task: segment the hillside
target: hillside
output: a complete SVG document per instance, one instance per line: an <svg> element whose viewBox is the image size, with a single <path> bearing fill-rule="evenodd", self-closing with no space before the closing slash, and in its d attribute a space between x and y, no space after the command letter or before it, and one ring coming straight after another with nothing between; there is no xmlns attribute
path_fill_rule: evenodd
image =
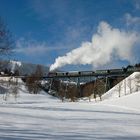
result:
<svg viewBox="0 0 140 140"><path fill-rule="evenodd" d="M109 106L113 106L121 108L131 109L132 110L136 110L140 111L140 101L139 103L140 97L140 72L136 72L132 74L128 77L119 83L114 87L108 91L108 92L103 95L102 99L103 101L99 103L101 104Z"/></svg>
<svg viewBox="0 0 140 140"><path fill-rule="evenodd" d="M111 89L106 93L104 94L102 98L103 100L110 99L114 99L119 98L120 95L120 97L134 93L140 90L140 72L135 72L128 77L119 83Z"/></svg>

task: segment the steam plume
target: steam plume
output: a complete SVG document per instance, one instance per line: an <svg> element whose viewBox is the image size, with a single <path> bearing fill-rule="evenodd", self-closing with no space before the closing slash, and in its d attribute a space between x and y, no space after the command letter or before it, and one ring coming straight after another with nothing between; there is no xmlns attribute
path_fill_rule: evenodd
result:
<svg viewBox="0 0 140 140"><path fill-rule="evenodd" d="M99 26L98 27L97 33L93 35L91 42L84 42L80 47L75 49L63 56L56 58L55 63L51 65L50 69L51 71L66 65L70 64L77 65L75 64L80 64L84 65L89 64L93 65L95 67L102 66L109 63L115 59L124 60L131 62L132 60L133 54L132 56L132 51L136 44L139 40L140 38L137 34L136 32L127 32L123 30L120 30L116 28L112 28L108 23L104 22L100 22Z"/></svg>

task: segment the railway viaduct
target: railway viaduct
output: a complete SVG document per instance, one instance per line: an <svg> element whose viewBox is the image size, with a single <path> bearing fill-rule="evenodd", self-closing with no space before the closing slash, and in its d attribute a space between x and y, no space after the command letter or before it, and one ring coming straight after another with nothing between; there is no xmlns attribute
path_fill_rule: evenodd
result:
<svg viewBox="0 0 140 140"><path fill-rule="evenodd" d="M139 69L134 69L130 71L120 71L111 72L107 70L105 71L101 71L95 72L91 71L85 72L78 72L60 73L55 75L51 75L47 77L46 77L50 84L50 89L56 91L56 96L62 97L63 100L63 97L70 98L72 98L69 96L73 96L77 98L82 97L90 97L90 95L93 95L95 99L97 95L98 96L99 96L101 100L102 93L103 94L113 87L122 80L127 77L131 74L136 71L139 71Z"/></svg>

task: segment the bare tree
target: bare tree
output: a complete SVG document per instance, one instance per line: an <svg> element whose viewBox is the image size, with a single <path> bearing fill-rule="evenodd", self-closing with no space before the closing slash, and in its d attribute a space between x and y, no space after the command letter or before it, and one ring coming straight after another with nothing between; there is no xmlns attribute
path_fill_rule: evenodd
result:
<svg viewBox="0 0 140 140"><path fill-rule="evenodd" d="M63 88L61 86L58 92L58 95L62 101L63 102L64 102L65 94L65 92Z"/></svg>
<svg viewBox="0 0 140 140"><path fill-rule="evenodd" d="M12 84L11 92L15 99L16 100L17 100L18 94L19 90L18 92L19 87L18 82L18 78L15 78Z"/></svg>
<svg viewBox="0 0 140 140"><path fill-rule="evenodd" d="M96 80L94 88L94 93L96 97L98 96L96 96L97 94L100 99L101 102L102 98L103 93L104 94L106 86L105 88L105 83L106 85L105 81L103 79L100 79Z"/></svg>
<svg viewBox="0 0 140 140"><path fill-rule="evenodd" d="M129 89L129 92L131 95L132 91L132 78L129 77L127 81L127 85Z"/></svg>
<svg viewBox="0 0 140 140"><path fill-rule="evenodd" d="M78 93L78 89L76 85L69 85L67 91L67 97L72 101L70 102L75 102L77 99Z"/></svg>
<svg viewBox="0 0 140 140"><path fill-rule="evenodd" d="M136 85L135 83L136 87L136 91L139 91L140 85L140 75L136 75L135 77L135 81Z"/></svg>
<svg viewBox="0 0 140 140"><path fill-rule="evenodd" d="M122 84L124 83L120 82L119 82L116 87L116 90L119 94L119 98L121 96Z"/></svg>
<svg viewBox="0 0 140 140"><path fill-rule="evenodd" d="M26 81L26 85L29 92L35 94L39 93L40 89L41 91L40 84L41 84L40 81L42 79L43 75L43 71L42 66L38 65L37 65L35 73L34 73L27 77Z"/></svg>
<svg viewBox="0 0 140 140"><path fill-rule="evenodd" d="M37 80L36 82L36 78L35 74L31 74L33 75L28 76L26 80L26 86L30 94L31 93L36 94L40 91L39 88L40 90Z"/></svg>
<svg viewBox="0 0 140 140"><path fill-rule="evenodd" d="M28 93L32 93L33 89L33 85L34 81L33 79L33 75L31 75L27 77L26 80L26 84L27 90L30 92Z"/></svg>
<svg viewBox="0 0 140 140"><path fill-rule="evenodd" d="M94 95L95 103L96 101L96 97L97 99L96 95L97 97L96 93L92 94Z"/></svg>
<svg viewBox="0 0 140 140"><path fill-rule="evenodd" d="M65 85L61 82L63 81L59 81L59 84L56 85L59 87L58 90L58 98L59 96L62 101L63 103L65 96Z"/></svg>
<svg viewBox="0 0 140 140"><path fill-rule="evenodd" d="M39 80L43 77L44 73L43 67L41 65L37 65L36 67L35 74L36 77L38 81Z"/></svg>
<svg viewBox="0 0 140 140"><path fill-rule="evenodd" d="M11 54L14 44L13 39L12 41L12 37L10 31L9 31L1 18L0 16L0 55L2 56L3 55L7 55Z"/></svg>
<svg viewBox="0 0 140 140"><path fill-rule="evenodd" d="M85 84L82 89L83 95L84 97L88 97L90 103L91 99L91 95L93 94L94 87L94 83L92 82Z"/></svg>
<svg viewBox="0 0 140 140"><path fill-rule="evenodd" d="M11 95L14 96L15 100L17 100L18 94L19 85L18 84L18 79L16 78L11 77L7 83L8 87L7 85L8 88L7 93L6 91L3 97L3 98L6 102Z"/></svg>
<svg viewBox="0 0 140 140"><path fill-rule="evenodd" d="M126 79L124 79L124 93L126 96Z"/></svg>

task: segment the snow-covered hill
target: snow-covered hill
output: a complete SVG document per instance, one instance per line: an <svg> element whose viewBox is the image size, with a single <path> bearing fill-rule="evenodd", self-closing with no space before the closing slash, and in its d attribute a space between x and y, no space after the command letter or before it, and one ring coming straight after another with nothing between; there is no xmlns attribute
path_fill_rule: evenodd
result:
<svg viewBox="0 0 140 140"><path fill-rule="evenodd" d="M102 99L103 101L99 103L102 104L110 106L114 106L128 109L136 110L139 110L140 112L140 90L139 92L140 88L140 72L136 72L134 73L119 83L114 87L106 93L103 95Z"/></svg>
<svg viewBox="0 0 140 140"><path fill-rule="evenodd" d="M102 98L103 100L108 99L114 99L127 95L131 94L140 90L140 72L135 72L128 77L119 83L106 93L104 94Z"/></svg>
<svg viewBox="0 0 140 140"><path fill-rule="evenodd" d="M11 71L13 74L17 68L17 67L21 67L22 65L23 64L19 61L15 61L11 60L10 59Z"/></svg>

